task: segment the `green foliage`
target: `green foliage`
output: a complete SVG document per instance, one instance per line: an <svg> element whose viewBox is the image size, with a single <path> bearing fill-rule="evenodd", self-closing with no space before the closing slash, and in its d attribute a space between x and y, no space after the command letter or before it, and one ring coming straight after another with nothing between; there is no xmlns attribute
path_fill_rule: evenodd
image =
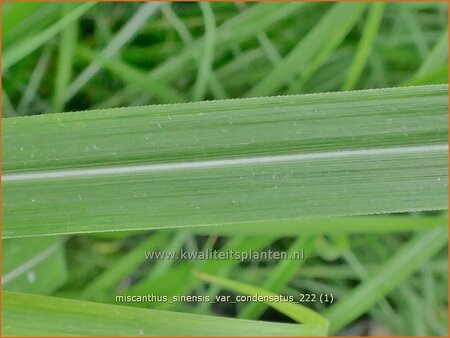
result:
<svg viewBox="0 0 450 338"><path fill-rule="evenodd" d="M285 2L263 3L82 3L6 2L2 4L2 185L2 267L2 335L195 335L275 336L354 335L448 335L448 237L447 232L448 146L448 31L447 4L435 2L393 3L329 3ZM119 302L115 296L132 295L233 297L244 295L291 296L298 301L301 294L332 295L334 302ZM145 252L269 251L306 254L303 260L270 260L266 259L180 260L146 258Z"/></svg>

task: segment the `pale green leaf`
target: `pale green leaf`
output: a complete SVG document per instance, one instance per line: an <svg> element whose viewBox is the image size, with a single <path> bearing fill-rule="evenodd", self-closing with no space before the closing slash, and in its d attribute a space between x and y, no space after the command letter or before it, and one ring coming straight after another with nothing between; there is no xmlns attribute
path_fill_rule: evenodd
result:
<svg viewBox="0 0 450 338"><path fill-rule="evenodd" d="M336 93L154 106L5 119L3 125L3 237L17 237L38 235L230 224L246 227L253 223L267 223L304 218L447 209L447 85Z"/></svg>

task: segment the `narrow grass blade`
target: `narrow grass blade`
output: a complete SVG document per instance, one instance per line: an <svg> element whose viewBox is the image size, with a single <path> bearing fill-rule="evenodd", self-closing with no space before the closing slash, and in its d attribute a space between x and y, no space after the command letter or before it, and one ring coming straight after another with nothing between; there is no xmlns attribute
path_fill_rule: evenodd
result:
<svg viewBox="0 0 450 338"><path fill-rule="evenodd" d="M38 93L39 87L41 83L46 71L47 71L51 55L53 49L52 46L46 46L43 50L39 59L30 77L31 79L24 91L23 95L19 103L17 108L18 114L22 116L25 115L28 110L30 105L36 97Z"/></svg>
<svg viewBox="0 0 450 338"><path fill-rule="evenodd" d="M447 209L447 85L338 93L143 107L8 119L3 122L3 237L16 237L38 235L227 224L266 223L324 216L337 216Z"/></svg>
<svg viewBox="0 0 450 338"><path fill-rule="evenodd" d="M64 101L65 93L72 76L72 70L74 59L75 48L77 43L78 27L76 21L68 26L62 31L59 39L57 68L54 85L54 94L52 100L52 112L56 113L64 111ZM72 9L72 4L63 4L63 12L68 14Z"/></svg>
<svg viewBox="0 0 450 338"><path fill-rule="evenodd" d="M289 259L280 262L273 270L267 280L265 280L261 287L266 290L275 292L279 292L284 287L303 264L304 260L289 260ZM287 252L288 257L294 257L295 254L304 250L309 255L313 249L315 237L303 237L296 239ZM238 318L249 319L258 319L260 315L264 312L265 308L264 304L257 302L252 302L243 307L239 312Z"/></svg>
<svg viewBox="0 0 450 338"><path fill-rule="evenodd" d="M342 256L357 274L361 281L366 281L370 280L370 276L367 270L364 265L360 262L354 253L353 253L350 248L344 252ZM385 320L389 320L389 318L395 317L395 311L391 305L386 299L387 298L383 298L378 301L378 306L382 312L382 316L388 318L382 318ZM376 311L374 312L375 316L377 316Z"/></svg>
<svg viewBox="0 0 450 338"><path fill-rule="evenodd" d="M193 238L193 235L184 230L180 230L182 231L177 231L170 241L166 241L162 247L164 252L180 252L185 244L185 243L189 238ZM155 278L161 276L171 269L171 267L175 264L175 260L166 259L162 259L154 262L155 263L150 272L147 276L147 278ZM199 252L198 248L190 250L192 251Z"/></svg>
<svg viewBox="0 0 450 338"><path fill-rule="evenodd" d="M425 38L422 30L417 20L416 14L413 9L406 7L399 8L400 14L399 18L401 23L405 26L406 30L411 34L411 39L414 45L422 59L425 59L429 53L430 49L427 42Z"/></svg>
<svg viewBox="0 0 450 338"><path fill-rule="evenodd" d="M381 23L386 3L379 2L371 4L367 20L355 57L345 82L343 85L343 90L351 90L355 88L365 65L377 35L377 33Z"/></svg>
<svg viewBox="0 0 450 338"><path fill-rule="evenodd" d="M185 45L191 44L193 40L192 36L189 31L185 24L179 19L174 10L172 10L172 6L173 4L169 2L170 3L163 3L161 6L161 11L164 16L169 22L172 26L175 29Z"/></svg>
<svg viewBox="0 0 450 338"><path fill-rule="evenodd" d="M89 3L85 3L78 6L51 26L41 32L26 37L13 44L3 51L2 64L2 72L7 69L26 56L38 48L84 14L93 6L97 3L91 2Z"/></svg>
<svg viewBox="0 0 450 338"><path fill-rule="evenodd" d="M281 62L282 58L279 52L269 38L266 33L262 32L260 33L259 33L257 37L262 49L263 49L265 53L267 58L269 59L271 63L275 65Z"/></svg>
<svg viewBox="0 0 450 338"><path fill-rule="evenodd" d="M327 335L329 323L327 319L309 308L298 303L278 301L270 301L270 299L277 299L278 295L275 293L247 284L202 273L194 272L194 275L201 279L221 286L229 290L251 296L258 296L267 297L268 300L263 302L299 323L310 324L314 324L318 326L315 335Z"/></svg>
<svg viewBox="0 0 450 338"><path fill-rule="evenodd" d="M425 61L419 69L416 74L416 76L421 76L428 72L437 66L446 63L448 55L448 27L442 36Z"/></svg>
<svg viewBox="0 0 450 338"><path fill-rule="evenodd" d="M359 317L375 303L401 284L404 279L405 279L419 268L431 257L444 247L448 242L447 228L437 228L424 233L419 233L409 242L393 257L388 261L369 279L362 283L343 299L338 301L325 312L325 316L330 320L330 333L333 334L355 319Z"/></svg>
<svg viewBox="0 0 450 338"><path fill-rule="evenodd" d="M203 3L199 3L205 23L205 33L203 49L202 54L202 58L198 61L199 67L196 82L194 86L193 99L194 101L198 101L204 99L206 92L207 88L207 84L211 76L213 62L214 60L215 38L215 19L214 14L209 3Z"/></svg>
<svg viewBox="0 0 450 338"><path fill-rule="evenodd" d="M408 85L414 85L421 82L430 83L436 83L435 80L430 79L430 75L433 78L439 74L439 80L443 80L448 79L448 67L447 63L448 53L448 27L447 30L444 32L436 45L422 64L415 74L412 79L411 79L403 84Z"/></svg>
<svg viewBox="0 0 450 338"><path fill-rule="evenodd" d="M216 336L312 336L319 335L321 331L317 329L317 325L300 325L241 320L163 311L142 309L117 305L110 305L51 297L32 295L2 291L2 335L15 335L24 336L28 335L55 336L71 335L78 336L93 336L97 335L112 336Z"/></svg>
<svg viewBox="0 0 450 338"><path fill-rule="evenodd" d="M273 241L273 238L261 237L234 236L228 243L236 244L232 250L241 252L251 250L260 250L269 247ZM214 274L218 277L226 278L231 274L233 270L239 268L241 264L222 264L221 268ZM220 294L221 288L217 285L209 286L206 291L207 295L213 298ZM208 242L203 246L203 251L212 250L219 237L214 236L210 236ZM203 303L198 306L199 313L211 311L213 306L211 303ZM209 272L204 268L212 267L212 264L209 265L205 264L196 264L194 268L198 271L200 266L203 268L203 272ZM258 249L257 245L261 246Z"/></svg>
<svg viewBox="0 0 450 338"><path fill-rule="evenodd" d="M2 116L5 117L9 117L18 116L18 115L15 108L14 108L12 103L6 91L2 88Z"/></svg>
<svg viewBox="0 0 450 338"><path fill-rule="evenodd" d="M172 9L171 4L164 4L162 8L162 12L169 21L172 24L185 45L187 46L193 43L193 38L187 28ZM228 98L228 95L212 70L211 70L208 77L210 89L216 99L224 99ZM201 68L200 64L202 61L201 59L202 55L197 55L196 58L199 70ZM214 32L216 28L214 24ZM205 44L206 47L206 41Z"/></svg>
<svg viewBox="0 0 450 338"><path fill-rule="evenodd" d="M144 251L152 250L159 246L161 242L167 241L168 237L168 232L162 232L151 236L150 236L126 254L112 266L98 276L83 289L82 293L82 297L89 298L100 292L107 290L118 284L121 279L140 265L145 259Z"/></svg>

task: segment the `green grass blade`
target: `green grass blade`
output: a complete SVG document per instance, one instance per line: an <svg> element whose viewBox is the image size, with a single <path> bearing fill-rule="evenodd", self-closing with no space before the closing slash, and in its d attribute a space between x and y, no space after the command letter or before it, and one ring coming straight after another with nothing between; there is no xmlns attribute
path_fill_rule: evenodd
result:
<svg viewBox="0 0 450 338"><path fill-rule="evenodd" d="M204 99L206 92L207 88L207 84L209 80L211 75L214 58L215 40L215 19L214 14L209 3L204 3L199 3L205 23L205 34L202 54L202 58L199 61L199 67L196 82L194 86L193 99L195 101L199 101Z"/></svg>
<svg viewBox="0 0 450 338"><path fill-rule="evenodd" d="M218 224L268 223L304 218L447 209L447 85L325 94L193 103L182 105L155 106L5 119L3 125L3 237L15 237L37 235L194 226Z"/></svg>
<svg viewBox="0 0 450 338"><path fill-rule="evenodd" d="M5 117L9 117L18 116L18 114L11 101L6 91L2 88L2 116Z"/></svg>
<svg viewBox="0 0 450 338"><path fill-rule="evenodd" d="M64 99L65 93L72 76L72 69L74 61L74 55L77 42L78 32L78 24L74 22L68 26L61 32L58 49L58 54L57 69L54 84L54 93L52 101L52 112L56 113L64 111ZM71 11L73 7L71 4L63 4L63 12L67 13Z"/></svg>
<svg viewBox="0 0 450 338"><path fill-rule="evenodd" d="M257 36L258 41L262 49L266 55L266 58L275 66L281 62L282 62L282 57L281 55L270 39L265 32L260 32ZM295 82L291 79L289 82L290 85L294 86Z"/></svg>
<svg viewBox="0 0 450 338"><path fill-rule="evenodd" d="M80 5L64 16L58 21L46 29L40 32L30 36L28 36L12 45L3 51L2 64L2 72L10 67L45 43L80 17L96 4L94 1L89 3L85 3Z"/></svg>
<svg viewBox="0 0 450 338"><path fill-rule="evenodd" d="M433 78L437 76L438 80L436 81L448 79L448 67L447 63L448 53L448 27L440 38L438 42L421 66L414 75L413 78L406 82L405 85L414 85L418 83L436 83Z"/></svg>
<svg viewBox="0 0 450 338"><path fill-rule="evenodd" d="M348 264L356 273L361 281L365 281L370 280L370 276L367 270L364 265L360 262L354 253L349 249L344 252L342 256ZM383 317L388 317L384 319L390 320L389 319L395 316L395 311L388 301L385 298L378 301L378 307L380 308Z"/></svg>
<svg viewBox="0 0 450 338"><path fill-rule="evenodd" d="M260 250L269 247L273 241L273 238L267 237L236 236L231 238L224 250L231 248L234 252L239 251ZM199 271L199 266L202 271L207 273L214 268L215 271L214 276L225 278L229 276L233 269L239 268L240 264L229 263L225 264L221 263L220 270L211 264L202 264L201 263L195 265L195 269ZM217 285L212 285L205 290L209 296L212 297L219 295L221 288ZM214 245L217 241L218 237L210 235L208 244L203 247L204 251L213 249ZM200 313L212 310L213 304L208 303L204 303L199 305L198 309Z"/></svg>
<svg viewBox="0 0 450 338"><path fill-rule="evenodd" d="M407 31L411 34L411 40L413 41L414 45L422 59L425 59L429 52L429 47L422 30L418 22L417 17L417 13L415 13L413 9L407 7L399 8L400 14L399 18L405 27Z"/></svg>
<svg viewBox="0 0 450 338"><path fill-rule="evenodd" d="M169 21L173 26L182 40L185 45L187 46L193 43L193 38L189 31L182 21L181 21L173 10L171 4L164 4L162 7L162 12ZM210 89L216 99L224 99L228 98L228 95L214 73L211 68L208 76L206 77L209 81ZM202 55L197 55L196 58L199 70L201 67ZM215 46L205 41L205 48L208 46L214 51ZM214 22L214 32L216 27ZM210 31L211 31L212 26L211 24Z"/></svg>
<svg viewBox="0 0 450 338"><path fill-rule="evenodd" d="M268 301L263 302L299 323L309 324L313 324L317 325L317 330L316 335L326 335L327 333L329 324L327 319L309 308L298 303L277 301L270 301L270 299L277 299L275 298L269 298L280 296L275 293L268 291L264 289L247 284L202 273L194 272L194 275L201 279L221 286L229 290L251 296L259 295L260 296L267 297Z"/></svg>
<svg viewBox="0 0 450 338"><path fill-rule="evenodd" d="M366 7L366 3L338 3L333 6L321 19L314 27L286 57L260 82L244 95L247 97L264 96L275 93L279 89L295 74L302 74L306 73L309 65L321 60L343 40L350 30L361 16Z"/></svg>
<svg viewBox="0 0 450 338"><path fill-rule="evenodd" d="M53 49L51 45L44 48L30 77L31 79L26 88L25 89L17 108L19 115L24 116L27 112L31 104L38 94L39 87L45 74L48 70L48 66L50 61L51 55Z"/></svg>
<svg viewBox="0 0 450 338"><path fill-rule="evenodd" d="M335 304L327 310L324 314L330 321L330 330L332 334L336 332L352 321L360 316L374 304L398 286L410 275L430 258L445 246L448 240L447 228L437 228L424 233L419 233L409 242L393 257L382 266L371 278L364 282L356 288L342 300L336 300Z"/></svg>
<svg viewBox="0 0 450 338"><path fill-rule="evenodd" d="M282 58L279 52L265 32L260 32L257 37L259 44L260 44L267 57L274 66L280 62L281 62Z"/></svg>
<svg viewBox="0 0 450 338"><path fill-rule="evenodd" d="M427 58L417 72L416 76L421 76L435 68L435 67L446 63L448 55L448 28L447 28L440 39Z"/></svg>
<svg viewBox="0 0 450 338"><path fill-rule="evenodd" d="M176 31L182 40L185 45L192 43L193 39L192 36L189 31L185 24L179 18L175 12L172 8L172 3L163 3L161 6L161 11L164 16L168 20L171 25Z"/></svg>
<svg viewBox="0 0 450 338"><path fill-rule="evenodd" d="M98 335L111 336L209 336L244 336L313 336L318 334L317 325L300 325L241 320L163 311L141 309L119 305L110 305L51 297L24 294L2 291L2 335L15 335L24 336L28 335L53 336L73 335L78 336L94 336Z"/></svg>
<svg viewBox="0 0 450 338"><path fill-rule="evenodd" d="M275 292L279 292L284 287L303 264L305 260L288 260L280 261L270 274L267 280L265 280L262 286L263 289ZM314 237L303 237L296 239L287 252L288 257L294 257L295 254L304 250L308 255L313 249ZM238 318L249 319L258 319L260 315L264 312L265 308L264 304L257 302L246 304L239 313Z"/></svg>
<svg viewBox="0 0 450 338"><path fill-rule="evenodd" d="M377 35L377 33L381 23L386 3L379 2L371 4L367 21L355 57L345 82L343 85L343 90L351 90L355 88L365 65L372 48Z"/></svg>
<svg viewBox="0 0 450 338"><path fill-rule="evenodd" d="M187 231L181 230L182 231L177 231L170 242L166 241L162 249L166 252L180 252L188 238L193 238L192 234L188 233ZM148 279L156 278L167 273L175 263L174 260L168 260L163 259L156 261L150 272L147 276ZM198 248L189 250L199 252Z"/></svg>

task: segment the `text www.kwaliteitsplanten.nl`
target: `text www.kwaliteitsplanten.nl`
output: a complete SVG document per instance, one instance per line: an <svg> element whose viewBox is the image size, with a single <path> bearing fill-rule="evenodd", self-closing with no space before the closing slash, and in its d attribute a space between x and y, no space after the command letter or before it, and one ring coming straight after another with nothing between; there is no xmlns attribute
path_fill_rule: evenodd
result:
<svg viewBox="0 0 450 338"><path fill-rule="evenodd" d="M176 251L145 251L145 260L237 260L241 261L252 260L304 260L304 250L296 251L290 254L286 252L269 250L265 251L256 251L252 250L244 251L238 251L230 249L222 250L219 251L210 249L203 251L190 251L182 249Z"/></svg>

